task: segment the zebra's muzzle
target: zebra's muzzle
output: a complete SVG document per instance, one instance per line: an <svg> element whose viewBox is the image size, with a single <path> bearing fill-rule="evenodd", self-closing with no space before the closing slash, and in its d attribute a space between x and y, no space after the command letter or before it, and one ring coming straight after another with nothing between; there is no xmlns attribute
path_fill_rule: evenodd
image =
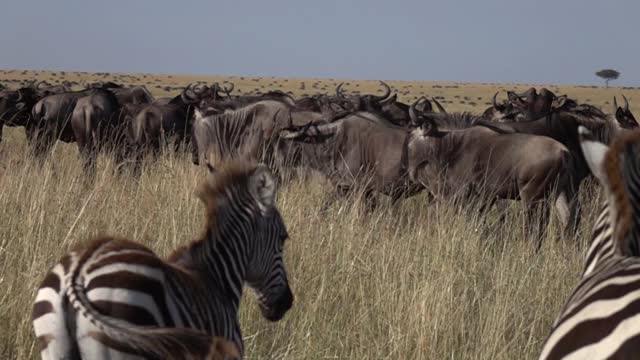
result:
<svg viewBox="0 0 640 360"><path fill-rule="evenodd" d="M288 310L292 307L293 303L294 297L288 285L281 294L272 301L268 301L260 304L260 309L262 314L267 320L272 321L278 321L282 319Z"/></svg>

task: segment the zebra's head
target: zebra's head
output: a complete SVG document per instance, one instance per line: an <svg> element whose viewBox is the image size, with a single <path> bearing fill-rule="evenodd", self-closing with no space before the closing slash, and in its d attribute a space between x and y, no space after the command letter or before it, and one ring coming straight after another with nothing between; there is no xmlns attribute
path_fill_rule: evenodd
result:
<svg viewBox="0 0 640 360"><path fill-rule="evenodd" d="M283 259L285 241L289 236L283 220L276 206L276 179L265 165L259 165L248 180L248 189L254 199L259 215L256 222L257 237L250 255L247 271L246 280L249 286L255 290L262 314L267 319L273 321L280 320L291 307L293 303L293 295L288 283L287 274Z"/></svg>
<svg viewBox="0 0 640 360"><path fill-rule="evenodd" d="M293 295L288 283L287 274L283 259L284 244L288 236L287 229L276 205L276 180L270 170L264 165L254 165L240 164L236 162L217 170L210 167L209 171L213 173L212 180L200 189L200 196L208 206L209 229L224 227L229 235L235 237L238 244L239 257L244 259L245 281L256 293L259 305L264 317L272 321L280 320L293 305Z"/></svg>
<svg viewBox="0 0 640 360"><path fill-rule="evenodd" d="M621 133L616 137L611 146L606 145L596 141L590 131L583 127L579 127L580 142L586 160L593 174L603 187L609 207L609 223L613 232L612 240L615 245L615 254L623 256L640 256L640 130L628 131Z"/></svg>

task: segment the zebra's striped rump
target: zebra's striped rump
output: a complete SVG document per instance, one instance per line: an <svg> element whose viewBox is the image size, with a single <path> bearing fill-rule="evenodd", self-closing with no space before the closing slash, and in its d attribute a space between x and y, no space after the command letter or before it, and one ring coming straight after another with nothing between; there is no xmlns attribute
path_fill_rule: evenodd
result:
<svg viewBox="0 0 640 360"><path fill-rule="evenodd" d="M166 260L161 259L149 249L130 240L107 237L94 240L87 246L64 257L46 276L37 294L32 316L36 335L43 359L141 359L213 359L242 357L242 340L238 320L238 308L244 283L255 289L261 309L268 320L280 320L291 307L293 299L282 259L286 228L275 205L275 182L266 167L234 163L217 172L199 191L207 209L207 227L200 238L177 250Z"/></svg>
<svg viewBox="0 0 640 360"><path fill-rule="evenodd" d="M544 345L539 359L636 359L640 357L640 170L640 131L631 132L618 137L610 148L593 140L588 132L581 128L581 143L585 157L592 171L603 187L606 197L605 204L596 222L581 282L574 290L554 323L552 331Z"/></svg>

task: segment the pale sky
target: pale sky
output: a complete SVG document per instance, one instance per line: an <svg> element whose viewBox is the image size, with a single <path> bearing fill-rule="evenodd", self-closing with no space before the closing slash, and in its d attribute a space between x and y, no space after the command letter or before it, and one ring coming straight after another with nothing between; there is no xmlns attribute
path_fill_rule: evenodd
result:
<svg viewBox="0 0 640 360"><path fill-rule="evenodd" d="M640 86L640 0L527 0L365 1L335 0L297 1L259 0L254 1L76 0L0 0L0 69L132 72L183 74L368 79L565 84L603 84L593 73L602 68L614 68L621 72L621 77L611 86Z"/></svg>

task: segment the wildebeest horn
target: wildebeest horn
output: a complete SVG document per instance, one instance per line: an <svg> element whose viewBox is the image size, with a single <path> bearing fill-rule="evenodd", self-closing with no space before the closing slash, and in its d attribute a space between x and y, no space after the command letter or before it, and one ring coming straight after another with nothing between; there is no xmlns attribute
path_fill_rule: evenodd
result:
<svg viewBox="0 0 640 360"><path fill-rule="evenodd" d="M20 90L19 89L17 90L18 98L17 97L16 102L21 102L23 98L23 96Z"/></svg>
<svg viewBox="0 0 640 360"><path fill-rule="evenodd" d="M440 113L445 114L447 114L447 112L441 104L434 98L432 98L433 103L434 102Z"/></svg>
<svg viewBox="0 0 640 360"><path fill-rule="evenodd" d="M412 124L416 126L420 125L419 124L418 117L416 113L416 107L422 100L426 100L426 97L423 96L419 98L409 107L409 116Z"/></svg>
<svg viewBox="0 0 640 360"><path fill-rule="evenodd" d="M181 95L181 96L186 102L190 102L198 99L192 87L193 84L189 84L183 91Z"/></svg>
<svg viewBox="0 0 640 360"><path fill-rule="evenodd" d="M551 105L552 110L556 110L562 108L565 104L567 100L567 96L565 95L561 95L563 96L559 96L554 99Z"/></svg>
<svg viewBox="0 0 640 360"><path fill-rule="evenodd" d="M43 84L47 84L43 81L39 81L35 83L34 87L36 90L40 90Z"/></svg>
<svg viewBox="0 0 640 360"><path fill-rule="evenodd" d="M304 135L306 135L306 133L311 126L313 121L309 121L308 123L297 130L284 129L279 133L279 137L282 139L295 139L300 137Z"/></svg>
<svg viewBox="0 0 640 360"><path fill-rule="evenodd" d="M391 93L391 89L390 86L383 81L380 81L380 84L387 89L384 95L380 96L374 96L374 97L377 101L381 101L389 97Z"/></svg>
<svg viewBox="0 0 640 360"><path fill-rule="evenodd" d="M617 111L618 107L617 100L615 96L614 95L613 104L614 112Z"/></svg>
<svg viewBox="0 0 640 360"><path fill-rule="evenodd" d="M497 109L498 107L497 101L497 97L499 93L499 91L495 93L492 99L492 101L493 107Z"/></svg>
<svg viewBox="0 0 640 360"><path fill-rule="evenodd" d="M225 85L223 88L223 90L227 95L229 97L230 97L230 93L234 90L235 86L234 83L230 83L230 87L228 89Z"/></svg>
<svg viewBox="0 0 640 360"><path fill-rule="evenodd" d="M627 112L629 111L629 103L625 95L622 95L623 100L624 98L625 104L623 108L624 111Z"/></svg>
<svg viewBox="0 0 640 360"><path fill-rule="evenodd" d="M336 96L340 97L344 97L344 95L342 93L341 89L344 83L340 83L336 88Z"/></svg>

